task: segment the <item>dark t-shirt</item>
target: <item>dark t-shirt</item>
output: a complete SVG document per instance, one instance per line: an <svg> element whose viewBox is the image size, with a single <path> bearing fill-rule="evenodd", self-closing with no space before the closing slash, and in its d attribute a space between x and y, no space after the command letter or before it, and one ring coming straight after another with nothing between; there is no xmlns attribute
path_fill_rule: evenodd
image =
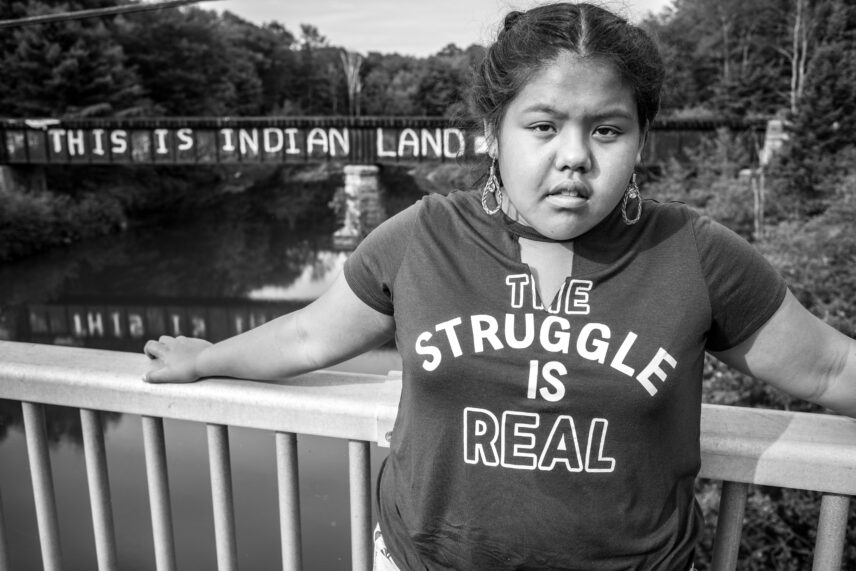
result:
<svg viewBox="0 0 856 571"><path fill-rule="evenodd" d="M379 517L389 551L402 569L674 569L686 565L702 526L692 490L700 462L699 427L704 350L725 350L750 337L780 306L786 290L783 280L750 245L720 225L680 204L646 201L643 216L635 226L624 225L618 209L596 227L573 241L573 269L554 300L540 300L529 267L520 261L519 237L540 239L533 231L502 216L486 216L476 192L427 197L374 231L347 261L344 275L355 294L375 310L395 316L397 345L403 360L402 394L388 458L378 485Z"/></svg>

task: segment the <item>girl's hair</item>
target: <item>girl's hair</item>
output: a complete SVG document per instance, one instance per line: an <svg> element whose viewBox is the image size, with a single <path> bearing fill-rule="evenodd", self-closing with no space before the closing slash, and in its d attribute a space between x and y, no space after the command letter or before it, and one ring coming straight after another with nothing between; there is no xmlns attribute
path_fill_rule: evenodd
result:
<svg viewBox="0 0 856 571"><path fill-rule="evenodd" d="M475 70L470 97L473 112L498 133L501 121L509 104L520 91L533 74L548 65L564 50L585 58L592 58L611 63L619 73L633 88L641 130L649 127L659 109L660 92L664 76L664 67L658 49L650 37L641 29L609 11L590 4L555 3L538 7L525 12L513 11L506 16L497 38Z"/></svg>

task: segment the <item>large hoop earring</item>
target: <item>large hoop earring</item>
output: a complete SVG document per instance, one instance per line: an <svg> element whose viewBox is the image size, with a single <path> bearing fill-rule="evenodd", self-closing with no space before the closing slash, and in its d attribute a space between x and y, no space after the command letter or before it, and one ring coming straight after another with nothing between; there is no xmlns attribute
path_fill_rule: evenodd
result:
<svg viewBox="0 0 856 571"><path fill-rule="evenodd" d="M630 183L625 191L622 201L621 213L624 223L628 225L633 225L641 218L642 210L642 199L640 191L636 182L636 173L634 172L631 177ZM638 200L636 214L632 219L628 217L627 210L629 202L634 199Z"/></svg>
<svg viewBox="0 0 856 571"><path fill-rule="evenodd" d="M493 157L489 172L488 178L482 192L482 206L484 211L489 215L495 215L501 209L502 195L502 191L497 178L495 168L497 158ZM488 205L487 199L489 194L494 195L496 205L492 210Z"/></svg>

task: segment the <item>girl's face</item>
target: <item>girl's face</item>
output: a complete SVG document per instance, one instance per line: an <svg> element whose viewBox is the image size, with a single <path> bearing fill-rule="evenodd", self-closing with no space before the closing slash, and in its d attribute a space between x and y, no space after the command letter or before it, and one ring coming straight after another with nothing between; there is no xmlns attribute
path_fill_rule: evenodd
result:
<svg viewBox="0 0 856 571"><path fill-rule="evenodd" d="M556 240L572 239L591 229L613 210L625 192L644 142L632 89L611 66L594 59L582 59L568 52L562 52L555 61L537 72L510 103L501 121L499 133L488 133L491 155L497 158L504 192L509 200L503 201L503 208L510 217L532 227L544 236Z"/></svg>

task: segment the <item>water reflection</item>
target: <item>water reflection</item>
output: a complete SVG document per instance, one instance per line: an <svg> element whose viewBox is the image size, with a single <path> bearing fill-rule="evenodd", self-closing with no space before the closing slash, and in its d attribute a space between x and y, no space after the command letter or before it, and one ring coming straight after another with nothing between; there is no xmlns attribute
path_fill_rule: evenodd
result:
<svg viewBox="0 0 856 571"><path fill-rule="evenodd" d="M0 266L0 339L139 352L145 339L163 335L192 335L216 341L241 332L307 304L325 290L340 271L347 253L332 250L332 235L338 223L329 205L337 188L316 179L290 184L284 191L276 178L251 192L219 195L189 220L140 224L120 235L93 240L18 262ZM58 410L48 415L48 430L58 438L64 433L73 441L79 441L79 417ZM391 214L413 202L419 195L417 188L405 188L385 194L386 208ZM20 408L3 404L0 408L0 440L8 427L20 425Z"/></svg>
<svg viewBox="0 0 856 571"><path fill-rule="evenodd" d="M61 442L67 442L79 447L83 445L82 428L79 409L59 406L46 406L46 434L49 444L55 445ZM23 425L23 416L21 402L0 399L0 443L7 438L10 429L21 429ZM118 424L122 417L121 413L102 412L100 416L103 430L107 430Z"/></svg>
<svg viewBox="0 0 856 571"><path fill-rule="evenodd" d="M242 331L312 301L339 272L347 255L332 250L331 237L337 222L328 205L334 190L305 184L297 194L270 190L222 197L191 220L139 225L120 235L86 242L17 263L0 266L0 339L44 343L55 343L127 351L141 351L143 339L163 333L196 334L214 340ZM306 569L349 569L347 443L318 438L300 437L301 489ZM273 435L231 428L240 564L249 569L279 568L279 552ZM167 420L167 443L179 568L215 568L213 534L204 426ZM146 569L154 567L139 417L109 413L104 416L120 563L122 569ZM46 414L64 555L68 569L96 568L78 410L49 406ZM27 569L41 566L23 434L20 403L0 400L0 488L10 535L12 568ZM401 365L396 351L389 347L339 365L337 369L382 374ZM372 446L372 462L375 472L386 452ZM399 193L394 199L403 207L412 202L416 194Z"/></svg>
<svg viewBox="0 0 856 571"><path fill-rule="evenodd" d="M0 338L47 343L71 343L83 346L133 351L139 350L141 339L166 333L194 334L216 340L252 327L278 314L295 309L315 297L324 286L329 273L340 270L342 254L330 251L330 237L336 223L322 196L325 217L309 216L299 223L283 224L285 205L282 200L267 201L265 192L250 201L243 196L228 196L189 223L139 226L120 236L101 239L0 268ZM273 304L260 293L272 289L282 292ZM315 213L312 202L304 201L303 209ZM289 285L299 282L300 290L289 291ZM290 210L300 213L294 204Z"/></svg>

